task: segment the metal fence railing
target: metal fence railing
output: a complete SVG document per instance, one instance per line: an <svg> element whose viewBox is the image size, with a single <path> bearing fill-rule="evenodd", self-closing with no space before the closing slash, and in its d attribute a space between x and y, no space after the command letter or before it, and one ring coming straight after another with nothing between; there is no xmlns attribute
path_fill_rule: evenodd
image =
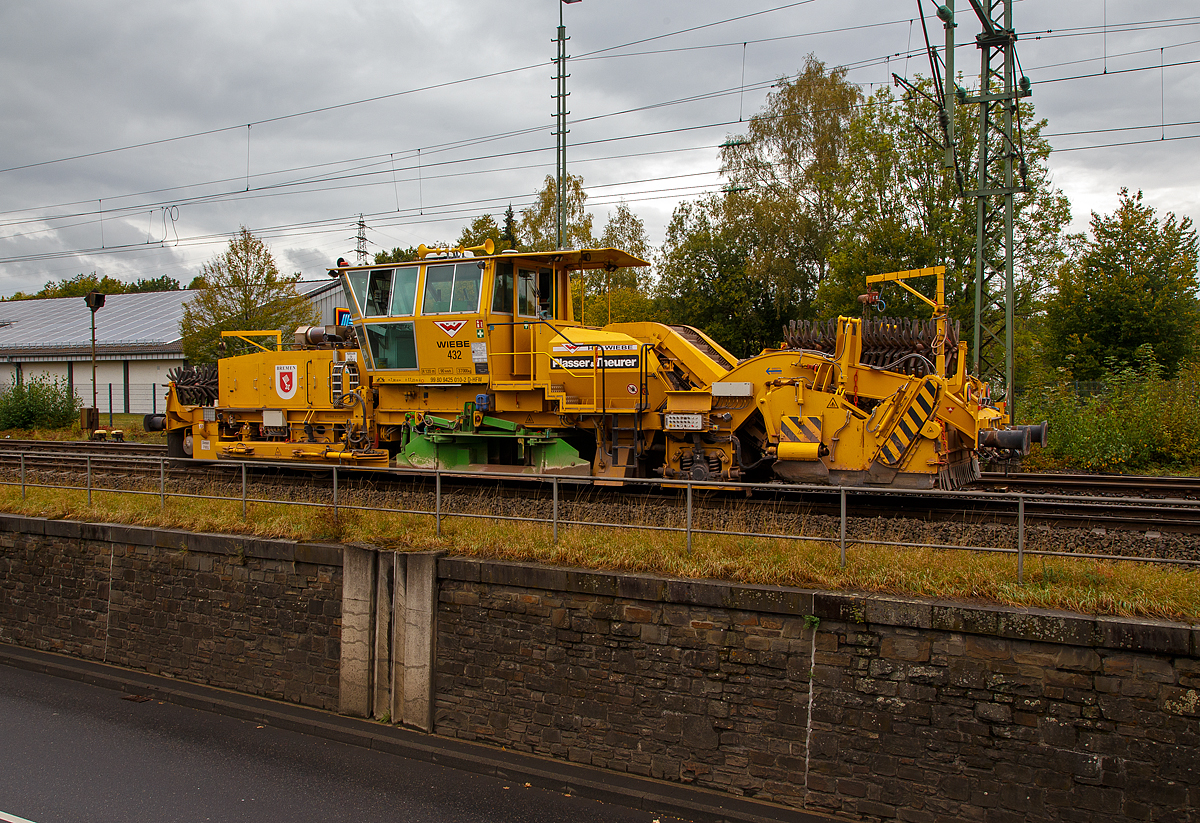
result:
<svg viewBox="0 0 1200 823"><path fill-rule="evenodd" d="M168 387L168 383L129 383L97 381L95 402L102 416L107 416L111 425L113 414L137 414L158 413L165 410L165 400ZM75 383L72 389L83 407L91 407L93 399L92 387L89 381L85 383Z"/></svg>
<svg viewBox="0 0 1200 823"><path fill-rule="evenodd" d="M549 492L549 516L489 512L449 511L442 481L447 478L480 480L479 474L438 470L431 474L406 469L390 469L389 473L434 484L432 508L394 508L372 500L370 505L356 504L345 499L345 477L356 470L324 464L222 462L223 466L234 467L235 489L240 483L240 494L235 496L170 488L168 466L176 461L163 457L103 457L86 455L67 459L63 454L0 450L0 460L19 462L17 478L6 472L0 486L19 486L23 501L29 488L85 491L89 509L98 493L158 496L162 509L172 497L240 503L242 519L248 518L250 504L280 504L331 509L335 520L348 511L429 516L439 537L445 520L459 518L544 524L558 543L561 528L572 527L628 529L682 534L690 556L696 535L809 541L837 546L840 566L846 566L848 547L868 545L1012 555L1016 558L1018 584L1024 581L1024 561L1031 556L1154 563L1200 568L1200 560L1182 557L1029 548L1026 503L1053 501L1105 511L1114 509L1114 499L1102 497L966 491L941 493L942 499L1007 506L1013 521L1013 545L977 545L889 540L875 536L858 538L848 533L852 500L857 496L886 494L898 501L929 495L928 491L786 484L768 484L627 478L622 481L631 486L644 485L677 494L682 523L639 523L573 519L561 514L563 486L600 488L588 477L487 473L486 478L535 484ZM762 492L797 492L838 497L837 532L814 533L708 528L696 525L696 493L756 489ZM307 472L314 481L303 488L313 499L258 496L257 490L268 487L267 477L254 478L256 470L276 471L282 468ZM116 468L139 469L150 488L106 487L97 484ZM44 475L47 462L60 476L73 473L63 460L72 458L85 477L85 485L30 479L30 472ZM1126 498L1122 504L1169 504L1200 517L1200 501ZM327 484L316 481L322 474L328 478ZM526 504L529 513L536 507Z"/></svg>

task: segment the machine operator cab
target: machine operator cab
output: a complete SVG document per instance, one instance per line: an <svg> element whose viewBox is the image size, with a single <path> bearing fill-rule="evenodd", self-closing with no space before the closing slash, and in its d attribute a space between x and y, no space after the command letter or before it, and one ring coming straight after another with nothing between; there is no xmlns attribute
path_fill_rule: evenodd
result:
<svg viewBox="0 0 1200 823"><path fill-rule="evenodd" d="M549 380L551 342L561 337L571 346L572 330L581 327L572 314L571 277L586 270L647 266L647 262L613 249L494 254L490 241L475 249L418 249L421 259L405 263L331 269L330 276L340 276L361 347L364 366L376 384L401 384L459 386L490 383L495 389Z"/></svg>

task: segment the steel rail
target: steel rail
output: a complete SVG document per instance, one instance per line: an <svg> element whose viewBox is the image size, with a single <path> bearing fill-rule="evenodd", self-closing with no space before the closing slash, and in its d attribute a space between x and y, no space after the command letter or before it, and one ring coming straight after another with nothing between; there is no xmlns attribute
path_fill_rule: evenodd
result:
<svg viewBox="0 0 1200 823"><path fill-rule="evenodd" d="M799 532L758 531L706 528L693 523L695 489L712 494L737 489L751 491L757 486L741 483L628 479L629 485L676 489L676 509L682 496L686 506L685 525L638 524L627 518L618 522L561 518L557 503L559 486L580 487L590 484L590 478L569 478L496 473L488 475L489 480L517 480L540 485L544 494L546 484L552 484L555 502L551 518L449 510L453 496L443 492L443 478L478 480L477 474L439 470L436 474L434 509L396 509L378 505L363 506L334 501L341 510L414 514L434 517L439 535L443 520L450 517L543 523L553 527L556 538L560 525L608 528L637 528L649 531L676 532L686 536L689 553L694 535L713 535L839 543L840 561L845 566L847 546L868 545L1017 554L1019 583L1025 556L1048 556L1160 563L1193 567L1200 566L1199 558L1138 554L1026 549L1027 506L1039 499L1023 493L954 492L945 496L976 502L986 500L1017 509L1018 523L1015 547L969 545L862 538L847 535L848 507L846 498L877 496L903 497L926 494L921 491L893 489L882 492L854 487L836 488L789 484L774 485L770 488L838 495L840 507L838 537L804 533L805 522L801 519ZM329 500L305 500L252 496L248 492L249 469L304 471L310 491L314 474L331 474L336 482L338 472L348 468L317 464L231 462L222 468L234 469L241 480L239 497L167 489L166 457L107 458L106 463L157 468L158 489L109 488L98 483L107 473L94 468L92 455L85 455L86 486L30 481L27 470L21 473L20 486L23 499L29 487L87 491L89 508L96 494L157 495L163 508L168 498L240 501L244 519L250 504L264 503L329 508ZM1059 498L1076 504L1111 507L1112 499L1069 496ZM1194 510L1200 506L1190 501L1170 501ZM34 455L20 455L26 468ZM354 473L368 477L379 472L366 470ZM270 477L255 479L269 487ZM4 479L0 485L14 486L18 483ZM407 473L423 481L428 475ZM186 472L184 478L195 479L195 472Z"/></svg>

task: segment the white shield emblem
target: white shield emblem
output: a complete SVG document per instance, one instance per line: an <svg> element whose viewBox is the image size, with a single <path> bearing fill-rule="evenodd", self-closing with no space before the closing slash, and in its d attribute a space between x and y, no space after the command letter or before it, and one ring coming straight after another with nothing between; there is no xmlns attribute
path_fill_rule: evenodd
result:
<svg viewBox="0 0 1200 823"><path fill-rule="evenodd" d="M293 364L289 365L276 365L275 370L276 376L275 386L278 396L285 400L289 400L293 398L296 392L297 386L297 366Z"/></svg>

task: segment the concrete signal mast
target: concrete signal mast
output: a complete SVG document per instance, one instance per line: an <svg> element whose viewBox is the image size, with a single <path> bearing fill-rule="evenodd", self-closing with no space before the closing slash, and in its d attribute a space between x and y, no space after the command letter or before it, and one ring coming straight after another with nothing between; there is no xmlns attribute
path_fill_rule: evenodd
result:
<svg viewBox="0 0 1200 823"><path fill-rule="evenodd" d="M579 2L581 0L560 0L560 20L557 32L557 50L556 64L557 72L554 78L557 83L555 98L557 102L555 135L556 139L556 249L564 249L565 212L565 197L567 181L566 138L568 132L566 121L567 114L566 103L567 96L566 81L569 76L566 71L566 43L568 39L563 21L562 6Z"/></svg>

